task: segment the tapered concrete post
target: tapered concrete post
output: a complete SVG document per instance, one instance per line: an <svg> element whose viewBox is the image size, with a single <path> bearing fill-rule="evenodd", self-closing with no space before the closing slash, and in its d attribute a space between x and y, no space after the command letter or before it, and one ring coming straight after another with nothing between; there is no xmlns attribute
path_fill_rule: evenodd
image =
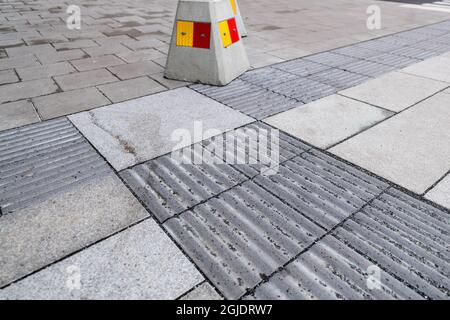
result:
<svg viewBox="0 0 450 320"><path fill-rule="evenodd" d="M170 47L166 65L165 78L216 85L226 85L251 67L236 24L236 19L229 0L179 0Z"/></svg>

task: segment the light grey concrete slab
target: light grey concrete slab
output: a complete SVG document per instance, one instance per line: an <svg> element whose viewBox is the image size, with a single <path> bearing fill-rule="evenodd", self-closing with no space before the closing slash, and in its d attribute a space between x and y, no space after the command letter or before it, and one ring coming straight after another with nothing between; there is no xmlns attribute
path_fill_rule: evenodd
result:
<svg viewBox="0 0 450 320"><path fill-rule="evenodd" d="M180 300L221 300L223 299L215 290L209 283L205 282L180 298Z"/></svg>
<svg viewBox="0 0 450 320"><path fill-rule="evenodd" d="M254 121L253 119L202 95L188 88L181 88L145 97L70 116L68 117L75 125L112 165L118 171L140 162L145 161L210 137L217 134L243 125ZM202 132L194 137L194 125ZM191 136L186 136L182 139L181 133L187 133ZM210 129L217 129L214 133Z"/></svg>
<svg viewBox="0 0 450 320"><path fill-rule="evenodd" d="M269 124L292 135L320 148L325 149L373 125L391 115L392 113L388 111L368 105L358 101L337 95L333 95L287 111L265 119L264 122Z"/></svg>
<svg viewBox="0 0 450 320"><path fill-rule="evenodd" d="M410 190L420 194L432 185L450 169L450 107L450 95L441 93L428 99L374 127L332 148L331 152L402 186Z"/></svg>
<svg viewBox="0 0 450 320"><path fill-rule="evenodd" d="M420 63L415 64L402 70L403 72L420 76L450 83L450 57L444 57L440 56L438 57L432 58L424 61Z"/></svg>
<svg viewBox="0 0 450 320"><path fill-rule="evenodd" d="M0 105L0 131L40 121L39 117L34 108L33 107L32 103L23 100L23 101L14 102Z"/></svg>
<svg viewBox="0 0 450 320"><path fill-rule="evenodd" d="M449 209L450 209L450 173L433 188L430 191L426 193L425 198L426 198L439 204Z"/></svg>
<svg viewBox="0 0 450 320"><path fill-rule="evenodd" d="M19 81L19 79L14 71L15 70L9 69L11 70L0 70L0 85L17 82Z"/></svg>
<svg viewBox="0 0 450 320"><path fill-rule="evenodd" d="M4 289L0 297L4 299L174 299L190 288L202 282L203 277L192 264L153 220L148 219L122 232L96 244L25 279Z"/></svg>
<svg viewBox="0 0 450 320"><path fill-rule="evenodd" d="M148 216L146 211L116 176L112 174L90 181L66 192L58 194L50 199L0 217L0 287L5 285L45 266L130 225Z"/></svg>
<svg viewBox="0 0 450 320"><path fill-rule="evenodd" d="M397 112L409 107L425 99L449 86L448 83L429 79L399 72L393 72L343 91L340 94L387 109Z"/></svg>
<svg viewBox="0 0 450 320"><path fill-rule="evenodd" d="M87 71L71 74L66 75L58 76L54 78L62 90L66 91L83 88L114 82L119 80L114 76L106 69L95 69L97 70Z"/></svg>

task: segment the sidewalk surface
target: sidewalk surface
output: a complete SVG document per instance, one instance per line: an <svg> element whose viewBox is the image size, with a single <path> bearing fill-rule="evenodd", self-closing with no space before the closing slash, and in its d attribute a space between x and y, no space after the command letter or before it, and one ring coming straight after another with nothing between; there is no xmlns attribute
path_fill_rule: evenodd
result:
<svg viewBox="0 0 450 320"><path fill-rule="evenodd" d="M366 9L374 1L239 1L249 35L244 40L253 69L226 86L218 87L167 80L162 76L177 1L75 1L81 8L82 30L67 30L65 6L47 0L34 2L0 1L0 299L36 298L77 299L390 299L448 299L450 295L450 14L444 11L405 7L396 2L376 1L382 11L382 30L368 30ZM262 164L179 164L169 152L181 147L185 156L204 152L221 141L242 141L242 129L279 131L280 162L275 174L266 175ZM180 129L192 134L191 141L173 142L173 133ZM196 135L195 127L200 121L205 135ZM377 283L370 283L373 269L380 275ZM249 159L253 150L238 146Z"/></svg>

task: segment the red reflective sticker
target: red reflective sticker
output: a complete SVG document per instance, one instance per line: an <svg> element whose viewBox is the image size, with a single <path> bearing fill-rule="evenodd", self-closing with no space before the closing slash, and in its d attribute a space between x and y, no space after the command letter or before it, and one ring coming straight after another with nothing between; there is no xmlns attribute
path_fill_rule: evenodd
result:
<svg viewBox="0 0 450 320"><path fill-rule="evenodd" d="M211 23L195 22L194 23L193 47L209 49L210 47L210 43Z"/></svg>
<svg viewBox="0 0 450 320"><path fill-rule="evenodd" d="M235 18L232 18L228 20L228 25L231 39L232 43L238 42L240 38L239 37L238 29L237 28Z"/></svg>

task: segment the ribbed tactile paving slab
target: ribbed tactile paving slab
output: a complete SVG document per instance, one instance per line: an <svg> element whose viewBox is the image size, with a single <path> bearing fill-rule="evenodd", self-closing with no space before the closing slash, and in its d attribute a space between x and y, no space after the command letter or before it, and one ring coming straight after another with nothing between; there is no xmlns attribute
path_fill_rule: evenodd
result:
<svg viewBox="0 0 450 320"><path fill-rule="evenodd" d="M311 80L307 78L299 78L299 79L288 82L272 87L271 90L284 96L287 96L302 102L307 103L335 93L339 90L334 87L315 81Z"/></svg>
<svg viewBox="0 0 450 320"><path fill-rule="evenodd" d="M303 59L296 59L293 60L277 64L270 66L273 68L288 72L299 76L304 77L329 69L331 67Z"/></svg>
<svg viewBox="0 0 450 320"><path fill-rule="evenodd" d="M266 89L270 89L272 87L276 85L298 79L298 76L284 71L269 67L265 67L267 68L262 68L250 71L242 75L239 79L261 87Z"/></svg>
<svg viewBox="0 0 450 320"><path fill-rule="evenodd" d="M266 277L287 262L307 246L311 244L319 237L324 234L324 230L253 182L249 181L205 203L195 207L193 211L188 211L175 218L169 220L164 224L172 236L223 294L226 298L233 299L239 298L249 289L254 287Z"/></svg>
<svg viewBox="0 0 450 320"><path fill-rule="evenodd" d="M369 79L369 77L339 69L334 68L332 69L323 71L310 76L307 78L315 81L320 82L338 89L341 90L357 85Z"/></svg>
<svg viewBox="0 0 450 320"><path fill-rule="evenodd" d="M388 72L397 70L397 68L390 66L364 60L362 60L355 63L347 64L349 65L344 65L339 67L340 69L367 76L370 77L375 77L383 74Z"/></svg>
<svg viewBox="0 0 450 320"><path fill-rule="evenodd" d="M281 165L278 173L267 177L261 175L206 202L165 222L165 226L176 240L209 278L227 298L237 298L256 285L268 275L298 254L325 232L351 214L359 210L365 203L380 193L388 186L378 180L317 151L312 151L287 161Z"/></svg>
<svg viewBox="0 0 450 320"><path fill-rule="evenodd" d="M6 131L0 133L0 206L3 213L8 213L34 202L43 200L55 193L111 171L105 162L86 140L66 118L44 122Z"/></svg>
<svg viewBox="0 0 450 320"><path fill-rule="evenodd" d="M281 165L278 174L269 176L259 176L252 180L279 197L316 223L324 228L329 229L358 210L366 203L386 189L387 185L377 179L320 152L314 150L292 159Z"/></svg>
<svg viewBox="0 0 450 320"><path fill-rule="evenodd" d="M372 261L386 272L400 279L407 285L425 298L440 299L448 299L450 292L450 251L449 247L450 239L450 215L392 188L335 231L335 236L342 242Z"/></svg>
<svg viewBox="0 0 450 320"><path fill-rule="evenodd" d="M420 299L420 295L398 280L382 271L380 280L381 284L379 289L370 289L367 285L369 276L368 269L374 264L370 260L354 251L332 236L326 236L298 258L286 266L284 270L276 274L267 282L255 289L254 293L244 298L247 299L269 300L276 299L292 300L315 299L384 299Z"/></svg>
<svg viewBox="0 0 450 320"><path fill-rule="evenodd" d="M203 141L199 143L181 150L183 163L169 154L120 172L121 176L145 205L161 222L249 179L270 167L271 152L270 135L272 128L265 124L257 122ZM279 163L288 160L311 148L296 139L279 132ZM270 136L266 144L268 152L259 152L262 145L257 141L251 144L248 139L255 135ZM202 155L206 155L206 151L216 160L209 163L202 162ZM267 154L269 159L261 159L262 154ZM250 162L250 158L254 155L258 157ZM194 159L200 159L199 163L195 164ZM231 151L233 158L228 156ZM238 154L241 157L238 161Z"/></svg>
<svg viewBox="0 0 450 320"><path fill-rule="evenodd" d="M228 85L221 87L197 84L190 86L190 88L213 99L245 114L259 120L274 114L288 110L299 105L298 101L283 95L268 90L256 85L237 79Z"/></svg>
<svg viewBox="0 0 450 320"><path fill-rule="evenodd" d="M348 56L330 52L323 52L325 53L320 53L305 57L304 59L307 60L325 65L331 67L336 67L347 64L356 62L360 59L353 58Z"/></svg>
<svg viewBox="0 0 450 320"><path fill-rule="evenodd" d="M367 58L368 61L370 61L386 65L391 66L398 68L402 68L421 61L421 60L398 55L396 55L384 53L379 55Z"/></svg>

